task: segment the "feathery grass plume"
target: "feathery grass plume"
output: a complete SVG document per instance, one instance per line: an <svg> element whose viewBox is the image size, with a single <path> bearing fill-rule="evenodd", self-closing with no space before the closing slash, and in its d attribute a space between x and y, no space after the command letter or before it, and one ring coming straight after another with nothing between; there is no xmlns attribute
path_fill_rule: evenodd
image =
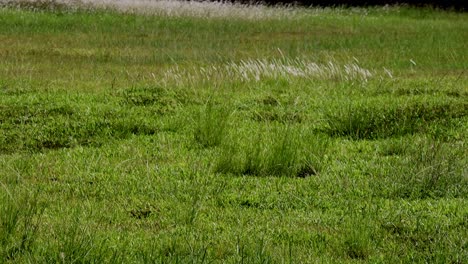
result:
<svg viewBox="0 0 468 264"><path fill-rule="evenodd" d="M249 81L253 80L257 82L265 78L284 78L288 79L298 77L310 79L321 79L358 80L366 81L372 74L369 70L361 68L361 67L354 63L343 65L345 66L340 66L330 60L327 64L321 64L297 58L295 59L285 59L279 60L275 59L271 60L260 59L254 60L244 60L239 63L230 63L225 66L227 72L239 77L245 81Z"/></svg>
<svg viewBox="0 0 468 264"><path fill-rule="evenodd" d="M109 9L119 12L174 17L222 18L228 18L252 20L275 19L289 19L298 17L301 15L324 12L318 9L313 12L287 5L283 5L271 7L261 4L261 0L257 3L253 2L249 4L224 1L193 1L171 0L0 0L0 5L14 6L22 8L31 8L35 10L54 10L58 7L71 9L84 8L89 10L94 9Z"/></svg>
<svg viewBox="0 0 468 264"><path fill-rule="evenodd" d="M25 9L35 11L68 11L80 8L84 8L86 5L80 0L0 0L0 7L4 6Z"/></svg>
<svg viewBox="0 0 468 264"><path fill-rule="evenodd" d="M332 61L325 64L316 63L305 59L296 58L294 59L254 59L242 60L239 62L230 62L220 65L215 65L200 67L185 68L183 69L177 66L172 67L164 72L161 82L165 85L175 84L181 86L189 84L192 85L203 82L216 82L223 81L227 79L245 82L260 82L266 79L281 79L290 80L298 78L313 80L315 79L322 80L355 81L359 81L366 82L375 75L372 71L361 67L354 62L342 65Z"/></svg>
<svg viewBox="0 0 468 264"><path fill-rule="evenodd" d="M6 6L30 9L35 10L110 10L123 13L172 17L194 17L207 19L214 18L222 18L248 20L254 21L261 20L283 20L300 19L306 17L317 16L329 13L338 14L357 14L363 16L368 16L368 9L362 8L303 8L294 4L287 4L279 3L273 6L268 6L262 1L239 2L222 0L218 1L202 0L0 0L0 6ZM395 11L400 13L401 6L386 6L381 9L386 12Z"/></svg>

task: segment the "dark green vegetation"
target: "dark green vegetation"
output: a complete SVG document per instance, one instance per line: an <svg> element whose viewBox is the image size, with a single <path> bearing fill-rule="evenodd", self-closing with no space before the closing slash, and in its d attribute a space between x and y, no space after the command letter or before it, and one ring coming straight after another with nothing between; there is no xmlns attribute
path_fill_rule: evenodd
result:
<svg viewBox="0 0 468 264"><path fill-rule="evenodd" d="M400 8L344 10L297 9L292 17L259 16L257 21L240 16L209 18L120 14L110 11L32 11L4 8L0 10L0 263L142 263L153 262L278 263L349 262L390 263L407 262L430 263L466 263L468 259L468 180L467 175L468 87L468 18L466 14Z"/></svg>

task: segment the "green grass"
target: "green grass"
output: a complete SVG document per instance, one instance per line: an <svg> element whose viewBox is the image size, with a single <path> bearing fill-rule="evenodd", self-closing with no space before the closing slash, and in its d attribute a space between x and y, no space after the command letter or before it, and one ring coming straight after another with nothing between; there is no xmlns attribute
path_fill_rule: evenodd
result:
<svg viewBox="0 0 468 264"><path fill-rule="evenodd" d="M394 97L392 102L385 98L378 97L372 100L367 99L361 100L355 99L348 103L341 100L337 106L331 109L326 114L326 118L329 126L325 131L332 136L346 136L355 139L372 139L394 137L402 136L407 134L426 133L430 133L431 128L435 126L441 130L445 130L451 127L461 126L463 122L459 122L459 119L465 117L468 110L468 104L465 102L448 98L444 100L440 100L441 96L426 98L420 98L414 96L410 99L399 100ZM445 136L443 132L440 136Z"/></svg>
<svg viewBox="0 0 468 264"><path fill-rule="evenodd" d="M213 17L133 14L101 9L74 9L40 6L0 7L0 263L188 263L465 263L468 259L467 193L468 69L468 21L466 13L399 7L359 9L295 9L289 16L259 16L255 19L240 15ZM284 9L270 10L274 14Z"/></svg>
<svg viewBox="0 0 468 264"><path fill-rule="evenodd" d="M226 136L226 132L229 128L229 119L230 113L226 106L215 106L213 101L209 100L205 105L196 118L195 123L195 128L193 134L195 141L199 143L203 147L212 147L220 145L224 141Z"/></svg>

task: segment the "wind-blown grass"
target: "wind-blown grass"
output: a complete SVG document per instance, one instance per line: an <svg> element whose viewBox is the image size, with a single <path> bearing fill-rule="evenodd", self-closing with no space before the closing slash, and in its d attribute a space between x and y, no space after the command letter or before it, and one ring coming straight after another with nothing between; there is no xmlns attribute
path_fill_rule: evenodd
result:
<svg viewBox="0 0 468 264"><path fill-rule="evenodd" d="M169 0L13 0L1 0L0 4L23 8L28 8L34 10L65 10L82 9L86 10L99 9L106 9L120 12L175 17L224 18L256 20L271 19L284 19L297 16L298 8L290 8L284 5L280 8L269 7L259 4L242 4L233 2L219 1L191 1Z"/></svg>
<svg viewBox="0 0 468 264"><path fill-rule="evenodd" d="M365 69L354 63L339 65L331 61L325 64L320 64L304 59L299 59L260 60L250 59L237 62L231 62L221 65L203 66L191 69L181 68L177 66L171 68L164 72L164 76L161 82L165 85L177 84L178 86L182 86L188 83L195 85L201 83L216 83L225 80L247 82L260 82L264 80L278 79L289 80L299 79L312 80L360 81L366 81L375 75L369 70Z"/></svg>

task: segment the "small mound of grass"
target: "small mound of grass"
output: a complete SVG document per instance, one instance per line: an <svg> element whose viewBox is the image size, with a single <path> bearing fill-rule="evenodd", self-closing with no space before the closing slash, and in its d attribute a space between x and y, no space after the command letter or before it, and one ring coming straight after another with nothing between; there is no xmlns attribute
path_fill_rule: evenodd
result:
<svg viewBox="0 0 468 264"><path fill-rule="evenodd" d="M401 171L400 179L401 179L400 185L395 190L394 196L422 199L427 198L456 197L466 197L468 184L467 173L463 160L468 154L459 144L451 143L445 143L435 140L429 140L422 143L418 144L416 149L412 150L411 156L406 167L410 171Z"/></svg>
<svg viewBox="0 0 468 264"><path fill-rule="evenodd" d="M328 138L320 134L314 134L288 127L266 127L264 131L260 131L247 138L240 136L236 138L231 138L230 141L222 145L222 149L216 164L216 171L222 173L231 173L237 175L272 176L280 176L305 177L317 174L323 167L324 159L329 142Z"/></svg>
<svg viewBox="0 0 468 264"><path fill-rule="evenodd" d="M452 102L444 101L440 103L436 101L420 102L411 102L403 105L391 103L387 105L382 102L366 103L359 101L350 104L346 107L336 108L326 113L326 119L328 123L328 128L324 130L330 135L336 137L347 137L358 140L361 139L375 139L406 135L421 132L425 132L431 125L442 126L450 125L449 120L463 117L468 115L468 103L456 101Z"/></svg>
<svg viewBox="0 0 468 264"><path fill-rule="evenodd" d="M95 109L96 112L85 112L77 108L65 104L60 106L48 105L41 105L1 106L0 111L1 129L3 133L0 137L0 153L13 153L21 151L39 152L48 149L53 149L70 148L78 146L99 146L112 139L119 139L128 137L131 135L151 135L157 133L158 129L154 123L140 115L127 111L109 111L99 112L99 109Z"/></svg>
<svg viewBox="0 0 468 264"><path fill-rule="evenodd" d="M304 118L298 112L288 111L283 111L276 109L266 109L261 111L255 112L253 114L253 120L261 122L270 122L291 123L300 123L302 122Z"/></svg>
<svg viewBox="0 0 468 264"><path fill-rule="evenodd" d="M284 94L284 91L279 91L280 95L272 96L274 95L268 95L262 98L257 99L251 107L251 115L253 120L260 122L277 122L287 124L301 123L305 121L305 117L301 110L298 106L297 98L291 97L290 95Z"/></svg>
<svg viewBox="0 0 468 264"><path fill-rule="evenodd" d="M153 87L137 87L124 90L121 92L120 96L123 100L121 102L123 106L136 107L150 107L154 109L157 114L162 114L171 113L175 111L181 104L187 103L187 96L181 93L161 87L157 86Z"/></svg>

